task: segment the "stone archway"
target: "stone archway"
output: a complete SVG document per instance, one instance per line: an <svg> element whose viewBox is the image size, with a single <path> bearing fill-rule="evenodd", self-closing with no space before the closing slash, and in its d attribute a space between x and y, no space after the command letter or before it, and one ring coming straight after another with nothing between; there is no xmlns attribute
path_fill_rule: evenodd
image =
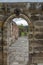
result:
<svg viewBox="0 0 43 65"><path fill-rule="evenodd" d="M20 17L26 20L30 27L32 24L32 23L29 18L29 17L24 14L20 14L19 16L15 16L17 15L15 14L12 15L7 18L7 19L3 24L3 26L5 22L7 23L10 21L8 20L12 20L14 18L19 18Z"/></svg>
<svg viewBox="0 0 43 65"><path fill-rule="evenodd" d="M7 18L7 20L4 22L4 24L3 24L3 35L4 35L4 37L3 37L3 43L5 41L5 46L3 46L3 54L4 54L4 65L11 65L9 64L9 60L8 59L9 59L9 52L8 49L9 49L9 43L7 39L7 44L5 40L8 38L5 37L5 35L4 35L4 30L5 30L5 32L7 31L5 30L6 28L5 27L9 27L6 25L11 22L10 22L13 18L17 18L17 16L14 14ZM29 26L29 30L32 27L32 24L31 21L29 20L29 17L27 17L26 15L22 14L20 14L18 18L20 17L26 20ZM7 51L5 51L5 48ZM8 31L8 30L7 30ZM6 34L7 35L7 34ZM6 39L5 38L6 38Z"/></svg>

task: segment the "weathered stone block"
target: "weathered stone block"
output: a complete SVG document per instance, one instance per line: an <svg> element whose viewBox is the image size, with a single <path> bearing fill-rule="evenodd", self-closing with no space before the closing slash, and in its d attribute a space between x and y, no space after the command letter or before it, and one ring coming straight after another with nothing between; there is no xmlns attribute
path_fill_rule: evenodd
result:
<svg viewBox="0 0 43 65"><path fill-rule="evenodd" d="M33 38L33 34L29 34L29 39L32 39Z"/></svg>
<svg viewBox="0 0 43 65"><path fill-rule="evenodd" d="M41 34L36 34L35 37L37 39L43 39L43 33L39 33Z"/></svg>

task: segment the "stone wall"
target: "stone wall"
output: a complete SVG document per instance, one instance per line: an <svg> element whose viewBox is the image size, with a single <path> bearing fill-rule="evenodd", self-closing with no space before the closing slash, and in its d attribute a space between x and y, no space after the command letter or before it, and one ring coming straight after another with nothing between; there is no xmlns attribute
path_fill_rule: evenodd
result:
<svg viewBox="0 0 43 65"><path fill-rule="evenodd" d="M5 56L3 57L3 63L4 65L9 65L11 61L12 62L14 60L14 58L12 60L9 58L9 54L11 57L12 54L9 49L12 46L12 44L14 44L16 40L15 36L18 33L18 28L17 28L17 25L14 22L12 23L12 22L8 22L8 23L5 22L5 24L3 25L3 56ZM17 32L16 32L17 29ZM18 36L17 36L18 37ZM13 57L13 56L12 57ZM10 59L10 60L9 60Z"/></svg>
<svg viewBox="0 0 43 65"><path fill-rule="evenodd" d="M30 30L29 30L29 36L28 36L29 37L29 61L28 64L31 64L31 65L37 65L37 63L39 63L39 62L42 63L43 62L43 20L41 20L39 21L39 20L32 22L33 23L33 27L30 28ZM36 9L36 10L33 9L33 10L32 9L30 10L28 9L27 5L28 5L28 3L24 3L22 4L22 3L19 3L17 4L17 3L14 4L14 3L12 4L10 3L10 4L5 4L5 5L3 4L4 5L4 8L3 7L0 9L0 22L5 21L7 17L11 15L14 14L14 10L16 7L19 7L22 11L22 12L28 16L30 15L30 19L31 19L31 21L34 20L34 18L32 20L31 17L32 15L36 14L37 15L37 14L40 14L43 15L43 11L39 10ZM7 52L8 51L9 46L10 45L9 42L12 43L12 39L11 36L10 37L9 36L11 32L10 31L11 29L10 26L7 26L7 24L6 25L5 24L3 28L4 28L3 35L4 37L3 37L3 54L2 54L2 43L1 43L2 42L2 30L1 30L1 25L0 25L0 50L1 52L0 52L0 65L2 65L2 62L3 62L3 65L9 65L9 60L8 60L10 58L8 57L9 55L8 54L10 54L10 52ZM38 16L38 19L39 19L39 16ZM8 23L8 25L10 24ZM6 35L8 33L8 35ZM9 37L7 38L7 36ZM8 41L10 39L10 41ZM29 14L32 14L32 15ZM8 39L6 40L6 39ZM7 49L5 50L5 49ZM40 4L40 3L39 4ZM43 4L43 3L42 4ZM13 6L12 5L13 5ZM39 5L38 6L39 6ZM43 17L43 16L42 16ZM8 31L9 30L9 31ZM8 31L8 32L7 31ZM15 38L15 37L14 37ZM7 43L6 43L7 42ZM8 58L7 58L8 57ZM7 60L8 60L8 61Z"/></svg>
<svg viewBox="0 0 43 65"><path fill-rule="evenodd" d="M2 65L3 60L2 62L3 58L2 60L3 56L2 51L3 50L2 47L2 30L1 25L2 27L2 21L0 21L0 65Z"/></svg>
<svg viewBox="0 0 43 65"><path fill-rule="evenodd" d="M34 40L30 40L30 54L31 58L30 61L31 59L30 63L34 64L34 65L39 63L43 63L43 20L36 20L38 21L34 21ZM37 57L37 55L38 55L38 56Z"/></svg>
<svg viewBox="0 0 43 65"><path fill-rule="evenodd" d="M32 24L32 27L30 27L29 32L29 62L27 63L32 64L36 64L40 62L41 64L43 61L43 20L39 20L41 21L38 20L36 22L35 20ZM9 60L9 55L10 53L12 58L12 52L9 52L8 47L9 49L9 45L11 45L12 42L15 42L11 39L15 39L15 35L13 38L11 38L13 34L12 35L11 28L12 23L6 23L8 24L4 25L3 30L4 28L3 33L3 45L4 43L3 47L3 51L4 49L3 54L3 60L4 64L3 62L4 65L9 65L9 63L15 59L13 58L10 62ZM1 39L2 35L1 33L3 32L0 32L0 36L1 34L0 39L1 41L2 37ZM2 51L0 52L1 56L0 59L2 59ZM0 45L1 49L2 49L2 45ZM36 60L37 53L38 55L37 59ZM0 61L0 64L2 64L2 61ZM1 31L1 26L0 29ZM14 30L13 32L15 32ZM41 23L40 24L40 22L41 22ZM7 27L7 25L8 25L8 26ZM9 31L8 32L8 30L9 30ZM6 34L7 34L7 35L6 36ZM10 36L10 34L11 34L11 35ZM10 44L9 43L10 41ZM1 43L0 42L0 44L1 44ZM12 46L10 46L10 47L11 47ZM7 51L8 51L8 52L7 53ZM41 58L41 56L42 56L42 57ZM39 59L40 59L40 60L39 61ZM7 60L8 60L8 61L7 62Z"/></svg>

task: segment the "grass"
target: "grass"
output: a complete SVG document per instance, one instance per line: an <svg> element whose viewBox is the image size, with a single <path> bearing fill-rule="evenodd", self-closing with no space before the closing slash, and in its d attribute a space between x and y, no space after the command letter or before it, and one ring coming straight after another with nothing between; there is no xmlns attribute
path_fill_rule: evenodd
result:
<svg viewBox="0 0 43 65"><path fill-rule="evenodd" d="M25 33L23 32L21 32L21 36L25 36Z"/></svg>

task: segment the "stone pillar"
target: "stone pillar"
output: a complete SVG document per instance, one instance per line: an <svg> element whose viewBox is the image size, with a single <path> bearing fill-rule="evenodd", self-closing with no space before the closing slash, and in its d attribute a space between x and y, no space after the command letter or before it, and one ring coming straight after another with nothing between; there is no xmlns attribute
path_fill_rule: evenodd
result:
<svg viewBox="0 0 43 65"><path fill-rule="evenodd" d="M32 63L32 59L33 47L30 45L33 43L34 39L34 27L33 22L31 27L30 25L29 34L29 60L28 64L30 65Z"/></svg>
<svg viewBox="0 0 43 65"><path fill-rule="evenodd" d="M10 65L14 62L15 58L14 56L15 56L14 52L15 52L14 46L12 49L12 44L16 42L14 42L15 40L15 33L16 29L14 29L15 27L15 22L14 25L12 25L12 24L11 20L10 22L5 22L3 26L3 57L4 55L3 61L3 65ZM12 28L13 26L14 26L13 31Z"/></svg>

